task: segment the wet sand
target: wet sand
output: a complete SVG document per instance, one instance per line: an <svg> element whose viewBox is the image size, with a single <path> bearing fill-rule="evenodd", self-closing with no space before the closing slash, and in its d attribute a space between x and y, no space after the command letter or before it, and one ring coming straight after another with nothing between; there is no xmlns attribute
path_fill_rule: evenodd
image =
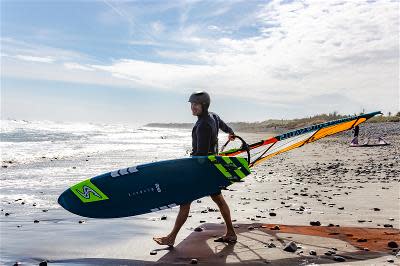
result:
<svg viewBox="0 0 400 266"><path fill-rule="evenodd" d="M213 242L214 238L224 233L224 226L220 214L209 197L192 203L191 215L178 236L175 248L171 250L158 246L151 240L152 236L166 234L172 228L177 212L176 208L142 216L105 220L87 219L70 214L58 207L45 212L41 210L23 215L25 206L17 202L9 203L19 210L6 217L6 207L1 212L1 262L8 265L18 261L28 264L37 264L46 259L50 265L105 265L186 264L197 258L199 264L241 263L279 265L318 264L371 265L400 264L399 248L389 248L388 244L393 241L400 245L399 233L400 225L400 136L400 127L398 123L385 125L371 124L361 129L372 136L381 135L392 145L382 147L360 148L350 148L351 133L347 133L327 138L275 157L256 167L245 182L235 184L223 193L230 207L239 237L236 245ZM284 246L292 241L301 248L293 252L284 251ZM261 139L265 134L248 134L241 134L250 141ZM341 256L345 262L335 261L336 256ZM91 164L102 163L91 157ZM201 232L194 232L195 227L203 227ZM277 224L280 230L271 230ZM159 219L166 214L167 220ZM267 247L272 242L276 247ZM309 254L312 249L317 255ZM149 255L154 249L156 254Z"/></svg>

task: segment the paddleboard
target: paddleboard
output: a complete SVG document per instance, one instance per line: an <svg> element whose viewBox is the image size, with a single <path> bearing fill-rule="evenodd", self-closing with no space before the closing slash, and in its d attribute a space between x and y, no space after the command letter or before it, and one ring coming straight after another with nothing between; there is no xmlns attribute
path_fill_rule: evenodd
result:
<svg viewBox="0 0 400 266"><path fill-rule="evenodd" d="M238 157L216 156L196 156L188 158L162 161L125 168L100 175L86 180L74 185L62 193L58 199L58 203L65 209L72 213L85 217L98 218L114 218L132 216L158 211L193 201L202 197L215 194L232 184L240 181L251 172L247 162L244 158Z"/></svg>

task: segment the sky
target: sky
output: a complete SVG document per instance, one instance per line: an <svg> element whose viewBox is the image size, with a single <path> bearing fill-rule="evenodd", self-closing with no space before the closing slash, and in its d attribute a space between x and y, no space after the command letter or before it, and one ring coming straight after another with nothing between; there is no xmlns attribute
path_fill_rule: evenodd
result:
<svg viewBox="0 0 400 266"><path fill-rule="evenodd" d="M206 90L212 97L211 110L217 113L226 121L263 121L268 119L297 118L336 111L344 115L381 110L385 113L399 111L399 1L325 0L296 1L284 0L258 1L253 0L205 1L162 0L120 1L1 0L1 119L106 122L119 122L141 124L151 122L194 122L187 99L193 91Z"/></svg>

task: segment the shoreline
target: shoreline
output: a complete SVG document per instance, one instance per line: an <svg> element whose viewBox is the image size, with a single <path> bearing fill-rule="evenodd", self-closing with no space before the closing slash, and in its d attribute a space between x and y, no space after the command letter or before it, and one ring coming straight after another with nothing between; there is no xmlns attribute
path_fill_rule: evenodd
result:
<svg viewBox="0 0 400 266"><path fill-rule="evenodd" d="M233 247L223 244L214 245L213 238L223 233L224 228L221 224L221 216L212 200L208 196L192 203L191 215L178 236L175 250L166 250L154 243L151 237L167 234L173 225L179 208L174 208L154 213L119 219L87 219L68 213L59 206L50 204L56 202L57 196L70 184L110 170L143 162L135 154L130 152L101 154L87 158L66 158L38 164L17 165L1 170L5 173L13 173L25 182L26 187L13 187L13 179L6 179L8 192L20 192L1 204L1 264L11 265L17 261L27 264L36 264L47 259L50 265L117 265L176 264L189 263L192 256L198 258L200 263L213 263L213 259L222 254L225 262L235 264L238 256L245 263L265 263L265 259L272 265L297 265L299 261L309 260L308 252L311 248L316 249L315 245L323 247L317 254L321 255L335 246L338 250L337 255L344 257L349 264L362 265L366 263L385 264L387 259L399 260L392 251L385 250L376 256L373 250L356 255L354 245L340 240L331 241L325 237L308 235L302 236L283 231L284 226L310 226L310 222L321 222L321 230L330 224L339 225L340 229L347 227L384 229L393 230L400 229L400 211L397 207L400 202L400 160L399 155L400 140L398 123L383 128L378 124L367 124L359 137L384 136L391 146L364 148L349 148L352 132L347 132L330 137L277 156L256 167L243 183L236 183L223 193L231 209L232 217L241 234L238 243ZM282 231L277 238L260 228L255 228L257 224L281 225ZM291 240L303 247L303 254L286 252L282 249ZM248 141L257 141L266 134L242 133ZM51 186L39 181L45 172L55 181ZM316 261L336 263L332 256ZM374 243L366 234L366 242L357 242L361 245ZM161 158L171 157L166 144L164 153ZM275 248L265 247L274 238ZM193 232L196 227L203 227L203 232ZM399 245L398 235L392 235L395 242ZM150 255L151 250L157 250L157 255ZM201 257L209 251L214 255ZM163 215L167 216L167 220L160 220ZM257 237L257 241L250 238Z"/></svg>

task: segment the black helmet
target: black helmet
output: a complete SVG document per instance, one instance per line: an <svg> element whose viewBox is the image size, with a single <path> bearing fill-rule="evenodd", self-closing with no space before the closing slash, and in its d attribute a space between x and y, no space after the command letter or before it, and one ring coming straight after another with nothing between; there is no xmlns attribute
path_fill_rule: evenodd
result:
<svg viewBox="0 0 400 266"><path fill-rule="evenodd" d="M202 104L202 105L207 107L208 108L210 104L210 97L208 93L204 91L200 91L192 93L190 97L188 102Z"/></svg>

